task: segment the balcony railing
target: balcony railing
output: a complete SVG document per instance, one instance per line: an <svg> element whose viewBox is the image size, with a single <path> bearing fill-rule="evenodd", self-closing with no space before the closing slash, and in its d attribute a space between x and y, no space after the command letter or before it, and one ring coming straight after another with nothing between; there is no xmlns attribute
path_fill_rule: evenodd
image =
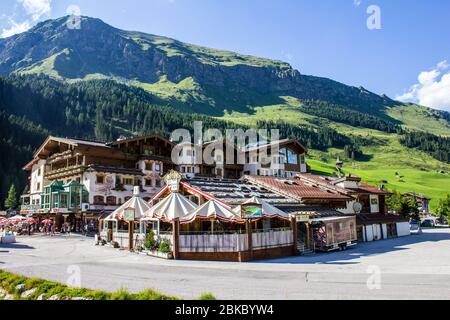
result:
<svg viewBox="0 0 450 320"><path fill-rule="evenodd" d="M36 204L34 205L22 205L21 207L21 211L36 211L41 209L41 207L38 203L36 206Z"/></svg>
<svg viewBox="0 0 450 320"><path fill-rule="evenodd" d="M82 165L76 165L78 166L73 166L54 170L50 171L45 174L45 178L51 180L62 178L62 177L75 175L83 173L85 171L86 167Z"/></svg>

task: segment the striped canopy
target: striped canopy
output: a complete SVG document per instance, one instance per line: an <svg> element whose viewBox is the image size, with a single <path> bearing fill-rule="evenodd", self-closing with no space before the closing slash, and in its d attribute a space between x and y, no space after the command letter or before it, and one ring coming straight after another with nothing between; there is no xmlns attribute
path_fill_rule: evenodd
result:
<svg viewBox="0 0 450 320"><path fill-rule="evenodd" d="M144 213L150 209L151 207L147 202L140 197L138 196L133 196L131 199L126 202L105 219L105 221L119 221L124 220L124 214L125 210L130 209L134 209L135 211L135 220L139 220L144 217Z"/></svg>
<svg viewBox="0 0 450 320"><path fill-rule="evenodd" d="M198 206L182 195L178 193L171 193L170 195L144 213L143 221L151 221L157 219L161 220L165 222L171 222L178 218L180 219L185 217L197 208Z"/></svg>
<svg viewBox="0 0 450 320"><path fill-rule="evenodd" d="M188 224L193 222L196 220L218 220L222 222L229 223L244 223L240 216L227 208L222 204L214 200L210 200L201 206L196 209L188 215L184 217L180 220L181 224Z"/></svg>

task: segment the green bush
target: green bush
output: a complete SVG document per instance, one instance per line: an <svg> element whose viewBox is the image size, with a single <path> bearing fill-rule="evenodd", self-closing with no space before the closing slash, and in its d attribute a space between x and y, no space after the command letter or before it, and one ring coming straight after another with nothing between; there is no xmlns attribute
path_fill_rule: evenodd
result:
<svg viewBox="0 0 450 320"><path fill-rule="evenodd" d="M199 300L210 301L216 300L215 296L211 293L204 293L200 296Z"/></svg>
<svg viewBox="0 0 450 320"><path fill-rule="evenodd" d="M147 234L146 239L144 245L147 250L155 250L157 246L157 243L155 239L155 234L153 230L152 230Z"/></svg>
<svg viewBox="0 0 450 320"><path fill-rule="evenodd" d="M178 298L164 295L153 290L149 289L139 293L129 293L127 290L123 289L113 293L102 291L95 291L87 289L71 288L55 282L44 280L24 277L16 275L0 270L0 288L13 295L15 300L36 300L40 295L44 294L46 300L47 299L56 294L60 299L70 299L75 297L79 297L91 299L99 301L108 300L178 300ZM25 290L29 290L35 288L37 289L35 293L26 299L22 299L19 292L15 288L20 284L25 284Z"/></svg>
<svg viewBox="0 0 450 320"><path fill-rule="evenodd" d="M169 241L165 239L163 239L160 244L159 247L158 251L164 254L168 254L172 252L171 249Z"/></svg>

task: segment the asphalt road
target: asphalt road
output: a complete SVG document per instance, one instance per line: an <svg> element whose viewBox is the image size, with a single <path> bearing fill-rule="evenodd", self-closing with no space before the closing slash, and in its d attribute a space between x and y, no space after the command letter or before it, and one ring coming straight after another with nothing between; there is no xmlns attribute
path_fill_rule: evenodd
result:
<svg viewBox="0 0 450 320"><path fill-rule="evenodd" d="M263 299L267 300L296 299L450 299L450 229L440 229L427 231L422 235L364 244L360 244L349 251L252 263L195 262L185 261L168 261L134 254L106 247L93 246L93 239L86 239L78 236L53 238L40 236L18 238L19 243L7 246L0 244L0 269L28 276L43 278L63 283L78 284L86 288L114 291L123 287L131 291L137 291L152 288L167 294L189 299L198 297L201 293L210 292L220 299Z"/></svg>

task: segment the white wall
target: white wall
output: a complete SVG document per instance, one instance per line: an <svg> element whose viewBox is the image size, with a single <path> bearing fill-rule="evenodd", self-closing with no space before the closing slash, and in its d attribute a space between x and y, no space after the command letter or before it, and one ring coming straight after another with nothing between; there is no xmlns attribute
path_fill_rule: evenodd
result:
<svg viewBox="0 0 450 320"><path fill-rule="evenodd" d="M398 237L409 236L411 235L410 229L410 225L409 222L400 222L402 223L397 223L397 233Z"/></svg>
<svg viewBox="0 0 450 320"><path fill-rule="evenodd" d="M369 225L365 227L366 231L366 242L370 242L374 240L373 229L372 225Z"/></svg>
<svg viewBox="0 0 450 320"><path fill-rule="evenodd" d="M387 226L388 225L384 224L382 226L383 235L383 239L387 239L388 238L387 233Z"/></svg>
<svg viewBox="0 0 450 320"><path fill-rule="evenodd" d="M370 195L370 201L371 213L378 213L380 212L379 205L379 196L375 195ZM376 198L376 204L372 204L372 200L375 200Z"/></svg>

